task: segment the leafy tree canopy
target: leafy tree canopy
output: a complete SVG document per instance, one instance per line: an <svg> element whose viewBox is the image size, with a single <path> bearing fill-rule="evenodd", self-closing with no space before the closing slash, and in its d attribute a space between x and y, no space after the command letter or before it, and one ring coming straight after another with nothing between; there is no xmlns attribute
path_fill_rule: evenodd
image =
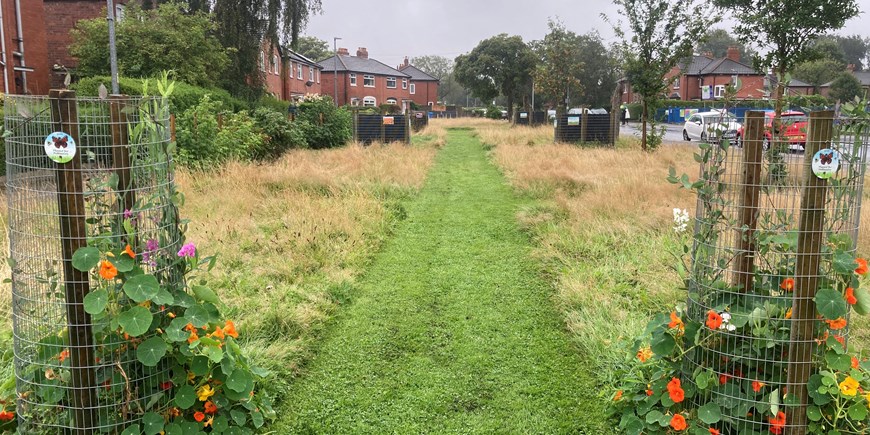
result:
<svg viewBox="0 0 870 435"><path fill-rule="evenodd" d="M742 62L752 62L752 58L758 53L747 47L725 29L718 28L709 30L704 36L702 40L695 49L698 53L712 52L714 58L721 58L727 55L728 48L733 46L739 49Z"/></svg>
<svg viewBox="0 0 870 435"><path fill-rule="evenodd" d="M185 6L179 3L166 3L153 10L144 10L134 2L127 6L124 19L117 23L116 31L119 71L121 75L132 77L155 77L163 70L174 70L178 80L191 84L206 87L216 87L228 63L227 53L215 36L215 25L207 14L200 12L190 13ZM80 20L71 32L73 42L70 48L71 54L79 59L77 73L82 76L106 75L110 73L108 46L108 27L105 18Z"/></svg>
<svg viewBox="0 0 870 435"><path fill-rule="evenodd" d="M427 55L411 58L410 63L415 67L439 80L439 101L447 101L448 97L452 95L458 99L462 99L461 103L465 104L464 96L454 95L463 92L462 86L456 82L454 71L454 61L446 57L435 55Z"/></svg>
<svg viewBox="0 0 870 435"><path fill-rule="evenodd" d="M852 100L856 97L860 97L864 95L864 91L859 80L852 74L847 72L843 72L831 83L830 97L843 102Z"/></svg>
<svg viewBox="0 0 870 435"><path fill-rule="evenodd" d="M294 51L314 61L319 61L327 58L332 55L332 51L329 46L328 42L313 36L300 36L297 41Z"/></svg>
<svg viewBox="0 0 870 435"><path fill-rule="evenodd" d="M520 36L509 36L504 33L482 41L469 53L457 57L455 67L457 81L470 90L477 97L485 101L492 100L500 94L506 97L509 114L513 111L514 101L524 95L526 90L530 90L531 75L535 65L535 56L531 49L525 44Z"/></svg>

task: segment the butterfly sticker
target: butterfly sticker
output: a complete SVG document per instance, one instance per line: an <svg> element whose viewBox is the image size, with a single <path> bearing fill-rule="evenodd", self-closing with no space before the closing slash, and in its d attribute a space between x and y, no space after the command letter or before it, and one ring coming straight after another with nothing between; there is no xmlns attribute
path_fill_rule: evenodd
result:
<svg viewBox="0 0 870 435"><path fill-rule="evenodd" d="M831 152L823 154L820 155L820 160L821 164L825 165L826 164L831 164L833 161L834 152L832 150Z"/></svg>
<svg viewBox="0 0 870 435"><path fill-rule="evenodd" d="M68 144L68 138L70 137L63 135L65 136L53 136L52 138L54 146L59 149L62 148L67 148Z"/></svg>

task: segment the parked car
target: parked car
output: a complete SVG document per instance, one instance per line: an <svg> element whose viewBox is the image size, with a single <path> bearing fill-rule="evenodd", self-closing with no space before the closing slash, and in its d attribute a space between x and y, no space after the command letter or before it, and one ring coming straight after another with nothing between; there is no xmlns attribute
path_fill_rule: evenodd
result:
<svg viewBox="0 0 870 435"><path fill-rule="evenodd" d="M806 141L807 125L807 115L802 112L796 111L783 111L781 115L781 129L784 129L782 134L781 139L787 142L790 150L804 151ZM773 128L772 126L775 115L775 111L771 110L765 110L765 121L764 125L763 150L769 149L773 134ZM737 146L742 146L742 140L744 133L742 126L737 133Z"/></svg>
<svg viewBox="0 0 870 435"><path fill-rule="evenodd" d="M721 139L735 140L738 130L741 126L734 115L726 111L716 110L718 111L700 112L692 115L686 120L683 130L683 136L684 140L689 141L693 139L698 139L702 141L718 142Z"/></svg>

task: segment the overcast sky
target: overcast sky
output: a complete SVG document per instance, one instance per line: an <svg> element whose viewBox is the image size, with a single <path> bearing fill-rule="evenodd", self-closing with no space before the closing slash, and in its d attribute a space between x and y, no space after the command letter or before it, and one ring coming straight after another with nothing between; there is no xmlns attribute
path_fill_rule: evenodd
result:
<svg viewBox="0 0 870 435"><path fill-rule="evenodd" d="M473 49L479 41L501 33L522 36L525 41L540 39L547 33L547 19L559 17L568 29L580 34L597 30L607 43L614 41L612 28L600 18L602 13L617 19L617 8L608 0L402 0L387 2L379 1L361 2L357 0L323 0L323 13L312 17L305 33L327 41L332 48L334 37L341 37L338 46L348 48L353 55L358 47L367 47L370 57L392 66L399 65L405 56L440 55L451 59ZM853 19L838 33L870 35L870 15L864 13ZM857 0L862 11L870 11L870 0Z"/></svg>

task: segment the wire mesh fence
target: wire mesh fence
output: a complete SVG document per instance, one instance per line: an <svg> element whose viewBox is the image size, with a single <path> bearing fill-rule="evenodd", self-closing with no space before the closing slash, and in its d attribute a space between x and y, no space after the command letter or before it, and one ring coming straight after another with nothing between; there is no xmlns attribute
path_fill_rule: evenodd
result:
<svg viewBox="0 0 870 435"><path fill-rule="evenodd" d="M107 99L76 98L72 91L52 91L49 97L7 96L5 109L7 182L12 280L12 302L15 375L17 380L19 431L30 434L118 432L131 422L141 419L145 409L153 409L169 401L164 392L172 374L168 361L155 361L153 365L141 354L153 332L148 332L151 322L163 313L159 296L137 305L136 291L112 279L112 271L135 272L157 276L163 285L181 285L182 276L164 258L172 258L179 247L179 226L170 155L168 104L163 99L113 96ZM108 254L93 271L81 266L95 261L83 248L96 246ZM133 325L146 331L132 338ZM124 307L142 307L116 315Z"/></svg>
<svg viewBox="0 0 870 435"><path fill-rule="evenodd" d="M824 414L825 395L819 393L825 370L834 360L836 367L854 364L843 356L848 338L850 304L854 303L856 243L870 131L866 120L835 118L833 112L811 113L804 143L780 137L767 140L761 112L748 113L742 147L730 147L726 144L703 145L696 158L701 163L688 300L688 315L707 328L695 332L697 345L683 361L684 379L691 383L694 404L699 413L722 412L717 428L722 434L805 433L808 426L833 427ZM839 429L843 433L865 433L864 418Z"/></svg>

